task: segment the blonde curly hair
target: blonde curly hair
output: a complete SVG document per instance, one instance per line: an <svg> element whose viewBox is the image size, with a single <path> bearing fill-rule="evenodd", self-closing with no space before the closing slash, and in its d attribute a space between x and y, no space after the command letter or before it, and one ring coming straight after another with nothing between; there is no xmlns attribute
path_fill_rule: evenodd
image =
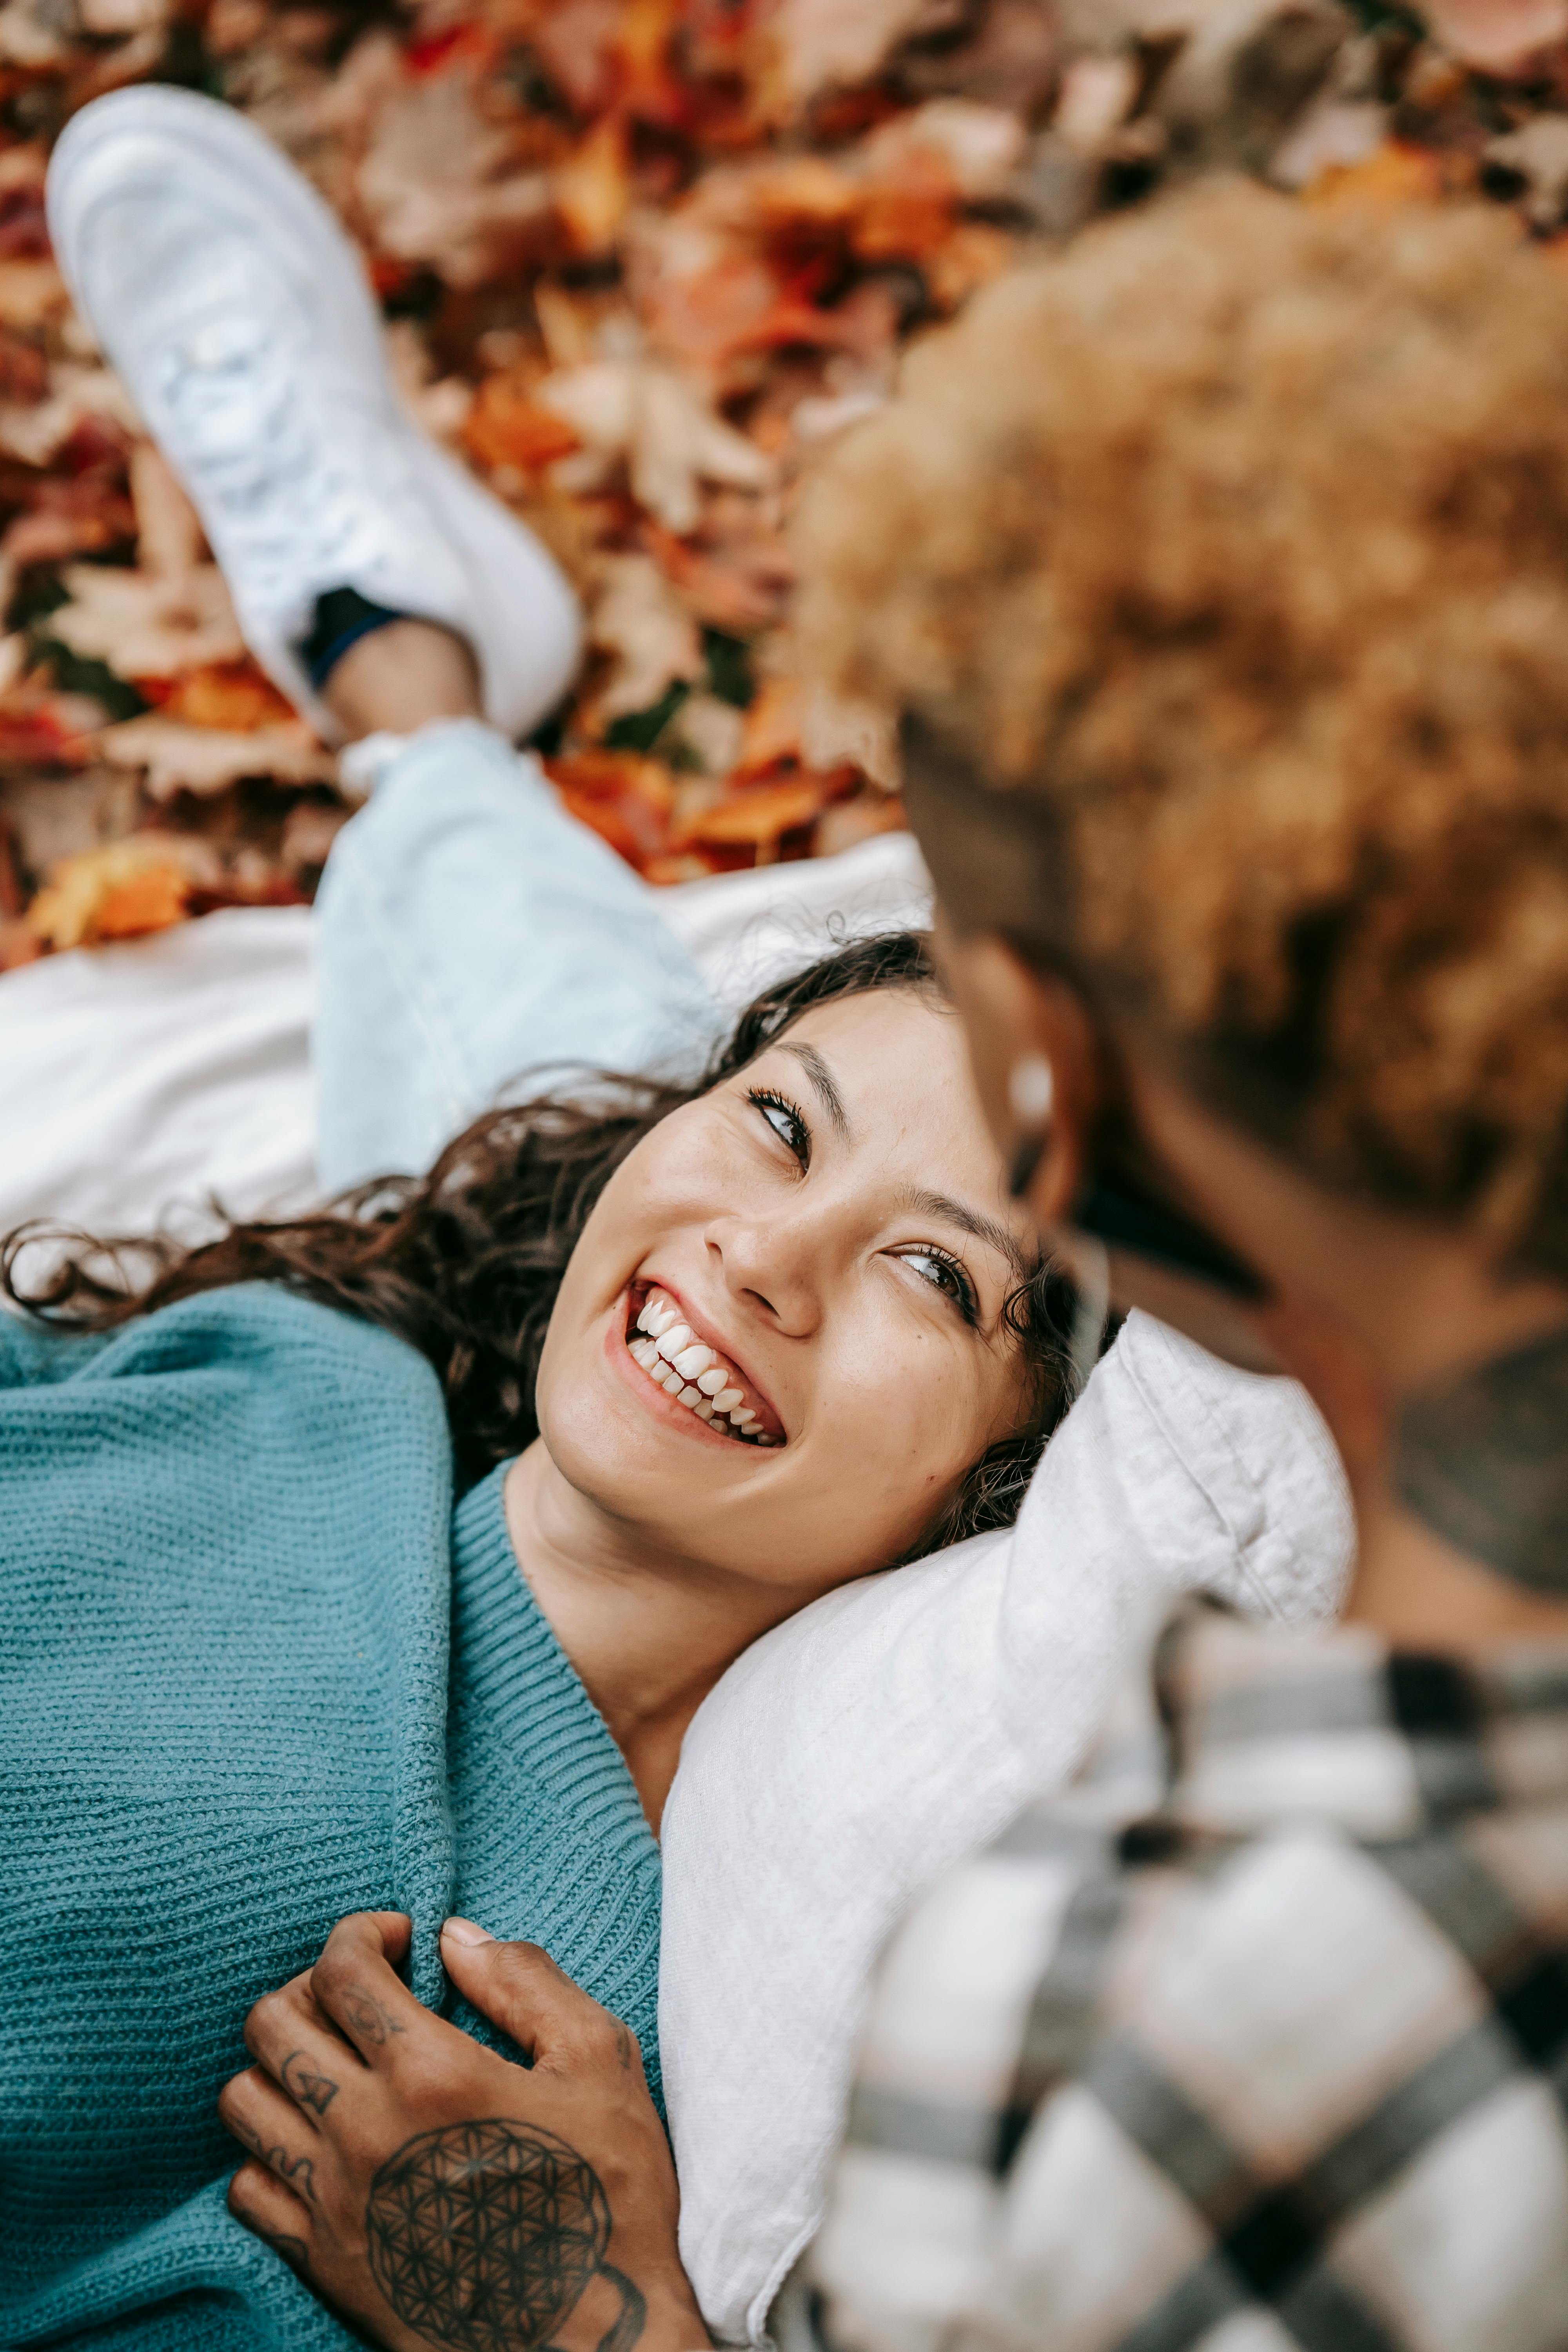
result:
<svg viewBox="0 0 1568 2352"><path fill-rule="evenodd" d="M899 399L836 446L801 502L800 654L824 684L921 721L972 775L976 824L1005 796L1037 855L1023 947L1068 953L1177 1047L1200 1090L1331 1181L1484 1227L1525 1264L1568 1276L1568 273L1480 205L1376 217L1323 212L1226 182L1098 226L1059 257L1007 277L910 356Z"/></svg>

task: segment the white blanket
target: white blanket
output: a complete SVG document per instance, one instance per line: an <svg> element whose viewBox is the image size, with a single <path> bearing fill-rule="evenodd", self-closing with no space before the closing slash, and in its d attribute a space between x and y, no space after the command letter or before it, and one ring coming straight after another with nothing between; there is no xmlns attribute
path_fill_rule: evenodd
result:
<svg viewBox="0 0 1568 2352"><path fill-rule="evenodd" d="M681 2179L683 2253L710 2326L724 2339L759 2338L774 2290L814 2227L846 2098L868 1971L888 1925L920 1884L995 1832L1031 1790L1069 1774L1088 1742L1127 1616L1151 1585L1205 1586L1286 1618L1328 1612L1338 1600L1351 1551L1349 1501L1326 1432L1299 1389L1233 1373L1156 1325L1135 1317L1051 1446L1017 1528L835 1593L755 1644L723 1679L692 1725L667 1813L659 2032ZM136 945L58 957L0 979L0 1234L30 1216L70 1219L98 1234L144 1231L167 1215L194 1234L213 1195L239 1214L314 1196L309 915L300 909L228 912ZM908 836L889 836L840 858L689 885L661 902L720 995L734 1005L845 933L923 921L925 878Z"/></svg>

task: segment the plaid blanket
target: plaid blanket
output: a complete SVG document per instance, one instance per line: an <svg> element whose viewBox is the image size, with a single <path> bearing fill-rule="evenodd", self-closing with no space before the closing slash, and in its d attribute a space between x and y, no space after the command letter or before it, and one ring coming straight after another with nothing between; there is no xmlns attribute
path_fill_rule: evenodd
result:
<svg viewBox="0 0 1568 2352"><path fill-rule="evenodd" d="M902 1927L883 1964L830 2215L811 2261L810 2333L842 2347L1026 2346L1041 2352L1557 2352L1568 2339L1568 1649L1524 1647L1460 1661L1394 1652L1363 1627L1303 1633L1248 1625L1201 1603L1146 1644L1081 1782L1023 1816L991 1851L941 1881Z"/></svg>

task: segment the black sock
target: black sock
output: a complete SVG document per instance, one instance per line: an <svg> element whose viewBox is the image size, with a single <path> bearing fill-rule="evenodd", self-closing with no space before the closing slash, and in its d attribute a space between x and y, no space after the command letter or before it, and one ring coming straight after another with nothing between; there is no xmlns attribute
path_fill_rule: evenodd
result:
<svg viewBox="0 0 1568 2352"><path fill-rule="evenodd" d="M328 590L316 599L310 630L298 648L313 687L320 691L338 661L359 639L388 625L412 616L365 600L354 588L344 586Z"/></svg>

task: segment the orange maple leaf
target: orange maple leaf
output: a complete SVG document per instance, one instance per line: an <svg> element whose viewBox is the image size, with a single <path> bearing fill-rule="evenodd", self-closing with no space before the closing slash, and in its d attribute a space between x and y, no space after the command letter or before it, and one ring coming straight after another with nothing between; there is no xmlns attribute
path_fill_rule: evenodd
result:
<svg viewBox="0 0 1568 2352"><path fill-rule="evenodd" d="M502 373L487 377L462 427L462 439L471 454L488 467L510 465L532 474L581 447L580 437L565 419L531 398L515 380Z"/></svg>

